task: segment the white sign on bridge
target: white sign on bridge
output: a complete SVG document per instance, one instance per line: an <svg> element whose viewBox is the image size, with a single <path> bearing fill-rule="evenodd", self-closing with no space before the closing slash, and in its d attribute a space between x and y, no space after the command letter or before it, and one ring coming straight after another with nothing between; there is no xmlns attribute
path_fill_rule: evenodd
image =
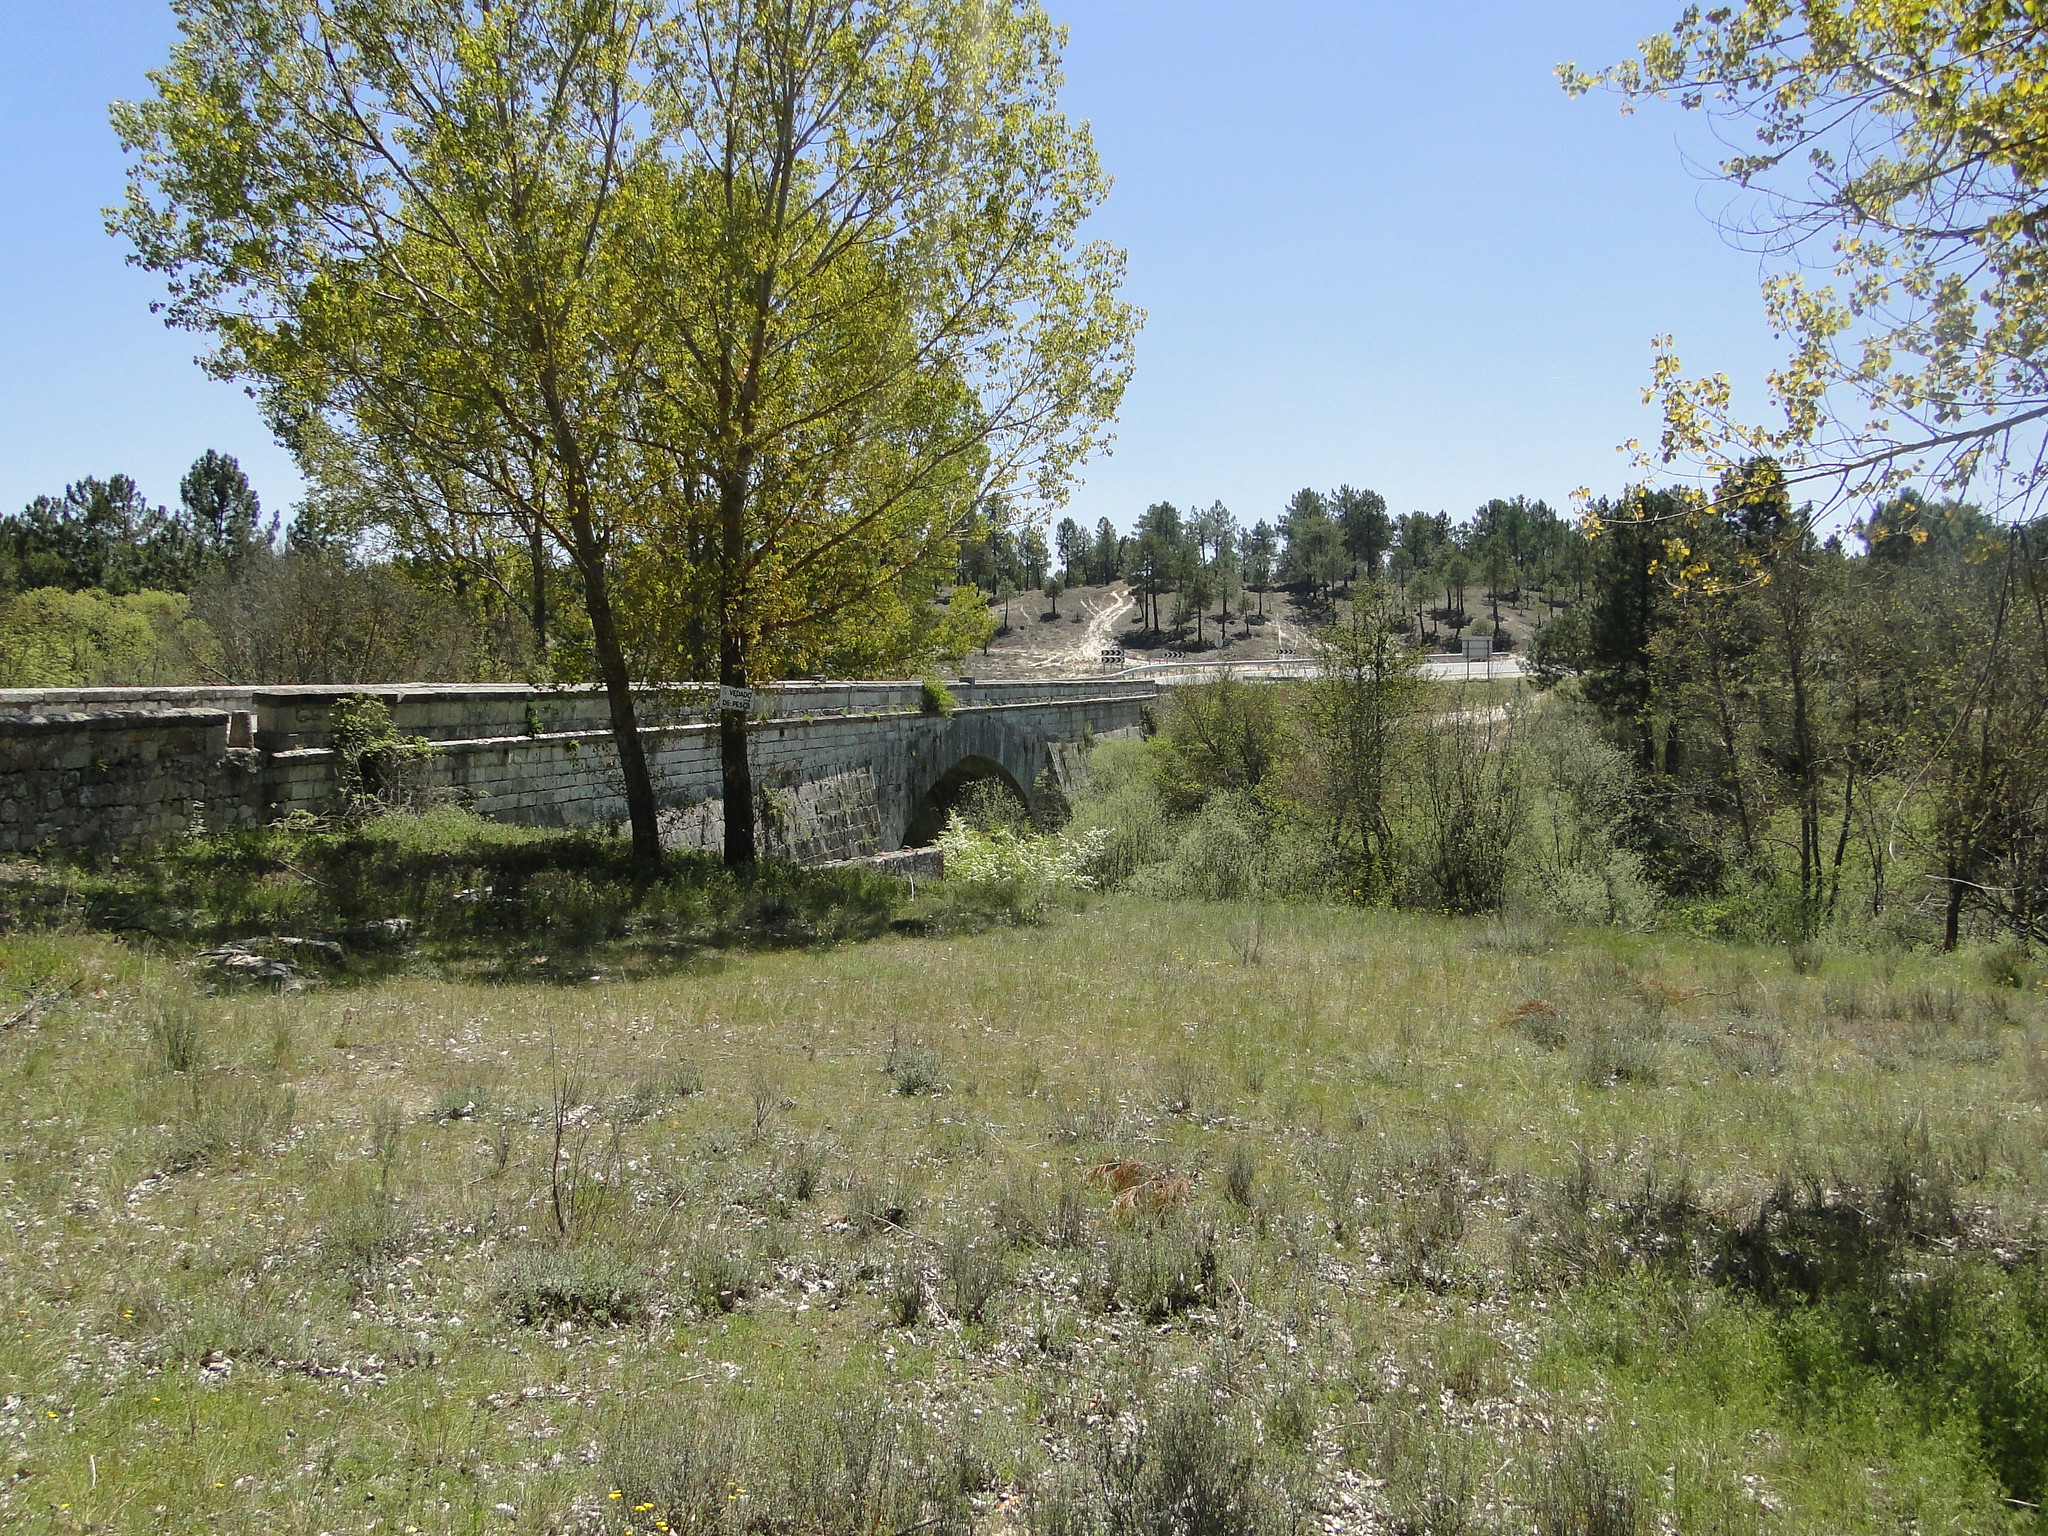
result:
<svg viewBox="0 0 2048 1536"><path fill-rule="evenodd" d="M755 695L752 689L721 685L718 696L718 708L721 713L731 712L752 714L755 702Z"/></svg>

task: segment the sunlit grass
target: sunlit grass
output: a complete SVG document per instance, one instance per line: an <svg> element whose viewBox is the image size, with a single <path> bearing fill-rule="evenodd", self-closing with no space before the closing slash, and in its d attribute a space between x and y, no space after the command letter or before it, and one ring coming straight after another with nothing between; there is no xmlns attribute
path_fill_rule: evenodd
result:
<svg viewBox="0 0 2048 1536"><path fill-rule="evenodd" d="M1686 1530L1992 1530L2021 1523L1962 1416L1851 1360L1822 1401L1777 1311L1688 1264L1613 1240L1638 1189L1686 1187L1706 1233L1738 1228L1789 1169L1846 1184L1905 1141L1954 1174L1965 1219L1946 1249L2022 1265L2042 1190L2043 1039L2037 1000L1936 957L1804 956L1673 939L1307 907L1176 906L1112 899L1046 927L805 949L712 951L690 971L581 985L450 980L425 959L370 984L206 997L169 957L84 934L0 940L8 997L49 1001L0 1040L0 1307L0 1522L12 1531L648 1530L710 1509L681 1468L724 1467L718 1529L1090 1527L1114 1503L1117 1454L1127 1488L1154 1488L1172 1434L1246 1529L1411 1527L1453 1495L1474 1529L1527 1529L1618 1478L1648 1531L1661 1510ZM896 1481L854 1483L831 1422L887 1443ZM801 1503L790 1468L840 1488L838 1514ZM1121 1211L1103 1163L1141 1164L1146 1182ZM183 1071L166 1058L166 1018L193 1027ZM1215 1434L1165 1410L1191 1392Z"/></svg>

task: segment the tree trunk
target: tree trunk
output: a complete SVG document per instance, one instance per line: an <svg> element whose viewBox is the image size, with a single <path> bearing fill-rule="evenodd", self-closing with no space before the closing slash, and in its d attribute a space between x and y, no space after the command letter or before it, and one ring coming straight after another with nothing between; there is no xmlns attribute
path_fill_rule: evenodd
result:
<svg viewBox="0 0 2048 1536"><path fill-rule="evenodd" d="M724 809L724 861L731 868L754 863L758 855L755 833L754 800L748 739L748 715L744 710L721 708L719 712L719 740ZM721 643L720 683L725 687L748 688L746 662L734 637L727 636Z"/></svg>
<svg viewBox="0 0 2048 1536"><path fill-rule="evenodd" d="M544 661L548 650L548 606L545 531L537 518L528 529L528 537L532 587L531 618L538 654Z"/></svg>
<svg viewBox="0 0 2048 1536"><path fill-rule="evenodd" d="M749 749L747 711L719 708L719 740L724 819L723 857L728 868L750 865L757 860L753 787ZM747 655L741 628L740 595L733 587L744 558L744 484L729 484L722 489L721 530L723 565L728 576L721 592L720 686L742 689L750 687Z"/></svg>
<svg viewBox="0 0 2048 1536"><path fill-rule="evenodd" d="M1826 899L1825 916L1831 919L1836 910L1839 899L1845 859L1855 805L1857 765L1853 757L1848 765L1845 779L1842 815L1832 861L1830 888Z"/></svg>
<svg viewBox="0 0 2048 1536"><path fill-rule="evenodd" d="M1710 617L1706 629L1706 647L1709 682L1715 704L1717 723L1738 814L1745 858L1753 864L1757 857L1755 825L1749 799L1738 730L1730 696L1719 632L1714 619Z"/></svg>
<svg viewBox="0 0 2048 1536"><path fill-rule="evenodd" d="M658 862L662 853L655 795L638 728L632 682L617 635L610 603L602 553L588 515L579 511L571 516L571 525L600 674L606 688L611 724L622 776L635 857Z"/></svg>

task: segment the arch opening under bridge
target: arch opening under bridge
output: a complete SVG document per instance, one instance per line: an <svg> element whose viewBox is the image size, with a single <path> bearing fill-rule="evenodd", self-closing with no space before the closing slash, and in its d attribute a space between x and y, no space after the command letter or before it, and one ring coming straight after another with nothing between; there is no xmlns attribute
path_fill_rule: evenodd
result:
<svg viewBox="0 0 2048 1536"><path fill-rule="evenodd" d="M952 813L978 785L999 783L1028 810L1031 796L1009 769L995 759L979 753L969 753L940 776L918 800L906 825L903 841L904 847L925 847L935 843Z"/></svg>

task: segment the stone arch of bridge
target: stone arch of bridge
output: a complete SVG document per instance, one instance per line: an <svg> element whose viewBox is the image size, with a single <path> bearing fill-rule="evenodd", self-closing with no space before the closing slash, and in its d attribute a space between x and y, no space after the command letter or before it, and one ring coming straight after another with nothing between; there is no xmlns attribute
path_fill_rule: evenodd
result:
<svg viewBox="0 0 2048 1536"><path fill-rule="evenodd" d="M937 839L952 811L976 786L993 780L1004 786L1028 807L1030 803L1029 789L1010 768L996 758L978 751L960 757L917 798L906 823L903 847L929 846Z"/></svg>

